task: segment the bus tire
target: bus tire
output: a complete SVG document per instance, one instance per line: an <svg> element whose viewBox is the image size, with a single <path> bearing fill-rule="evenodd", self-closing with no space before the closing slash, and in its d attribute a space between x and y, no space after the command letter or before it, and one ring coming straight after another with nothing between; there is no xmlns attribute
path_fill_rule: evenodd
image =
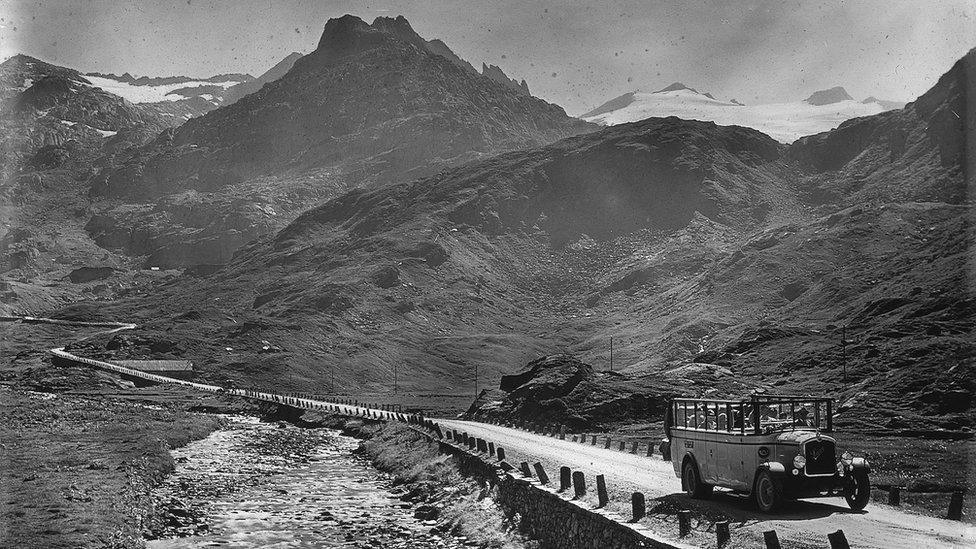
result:
<svg viewBox="0 0 976 549"><path fill-rule="evenodd" d="M694 499L708 499L711 495L713 490L713 486L704 482L701 477L698 467L694 460L689 458L685 460L682 470L682 483L687 494Z"/></svg>
<svg viewBox="0 0 976 549"><path fill-rule="evenodd" d="M784 501L783 486L782 480L776 475L767 469L761 469L757 475L753 492L753 498L759 510L765 513L774 513L781 507Z"/></svg>
<svg viewBox="0 0 976 549"><path fill-rule="evenodd" d="M870 480L867 472L862 470L853 470L848 478L844 493L845 498L852 510L857 511L863 510L867 505L870 499L871 493Z"/></svg>

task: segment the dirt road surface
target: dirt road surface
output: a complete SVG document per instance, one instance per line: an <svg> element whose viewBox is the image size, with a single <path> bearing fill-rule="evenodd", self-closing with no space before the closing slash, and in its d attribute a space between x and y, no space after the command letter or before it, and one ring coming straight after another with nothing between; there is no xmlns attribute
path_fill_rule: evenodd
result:
<svg viewBox="0 0 976 549"><path fill-rule="evenodd" d="M760 541L763 531L776 530L782 542L790 541L826 546L828 533L843 529L852 547L864 549L913 549L947 547L976 548L976 528L969 524L907 513L896 508L872 502L864 512L856 513L850 510L843 498L833 498L802 500L786 509L783 513L771 516L758 512L747 498L719 491L707 502L690 500L682 493L680 481L675 475L670 462L662 461L660 456L646 457L540 435L501 426L458 420L442 419L437 421L444 427L490 441L504 448L509 462L540 461L551 472L564 465L583 472L589 479L603 473L611 492L643 492L648 499L648 508L654 505L653 499L673 500L683 507L700 510L711 515L724 515L741 526L736 531L738 536L748 534Z"/></svg>

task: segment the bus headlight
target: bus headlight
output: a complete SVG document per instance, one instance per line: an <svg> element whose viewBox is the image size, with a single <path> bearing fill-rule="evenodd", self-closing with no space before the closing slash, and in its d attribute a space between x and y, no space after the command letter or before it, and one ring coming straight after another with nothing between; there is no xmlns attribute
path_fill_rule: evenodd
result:
<svg viewBox="0 0 976 549"><path fill-rule="evenodd" d="M805 457L801 454L797 454L793 459L793 463L794 467L798 469L802 469L805 467L806 461Z"/></svg>

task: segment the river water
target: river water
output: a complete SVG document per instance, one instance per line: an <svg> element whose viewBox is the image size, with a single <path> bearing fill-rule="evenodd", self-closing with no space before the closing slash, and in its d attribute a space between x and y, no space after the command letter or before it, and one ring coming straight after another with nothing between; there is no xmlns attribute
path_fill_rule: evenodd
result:
<svg viewBox="0 0 976 549"><path fill-rule="evenodd" d="M177 462L176 470L154 494L166 512L168 525L159 538L148 542L149 548L232 547L290 548L297 547L430 548L465 547L465 539L430 533L434 523L415 519L410 505L400 500L386 477L353 452L359 441L328 429L303 429L287 424L265 424L254 418L234 416L226 428L171 452Z"/></svg>

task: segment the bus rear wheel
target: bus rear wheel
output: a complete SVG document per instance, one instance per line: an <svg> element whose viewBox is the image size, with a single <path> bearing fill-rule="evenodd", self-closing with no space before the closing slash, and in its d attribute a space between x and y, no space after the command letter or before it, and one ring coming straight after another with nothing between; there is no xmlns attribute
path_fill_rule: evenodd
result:
<svg viewBox="0 0 976 549"><path fill-rule="evenodd" d="M689 459L685 463L682 472L682 479L686 492L691 498L698 499L708 499L711 495L713 490L713 486L702 481L698 468L693 460Z"/></svg>
<svg viewBox="0 0 976 549"><path fill-rule="evenodd" d="M782 506L784 499L782 481L767 470L761 470L757 476L753 493L753 497L758 508L765 513L772 513L778 510Z"/></svg>

